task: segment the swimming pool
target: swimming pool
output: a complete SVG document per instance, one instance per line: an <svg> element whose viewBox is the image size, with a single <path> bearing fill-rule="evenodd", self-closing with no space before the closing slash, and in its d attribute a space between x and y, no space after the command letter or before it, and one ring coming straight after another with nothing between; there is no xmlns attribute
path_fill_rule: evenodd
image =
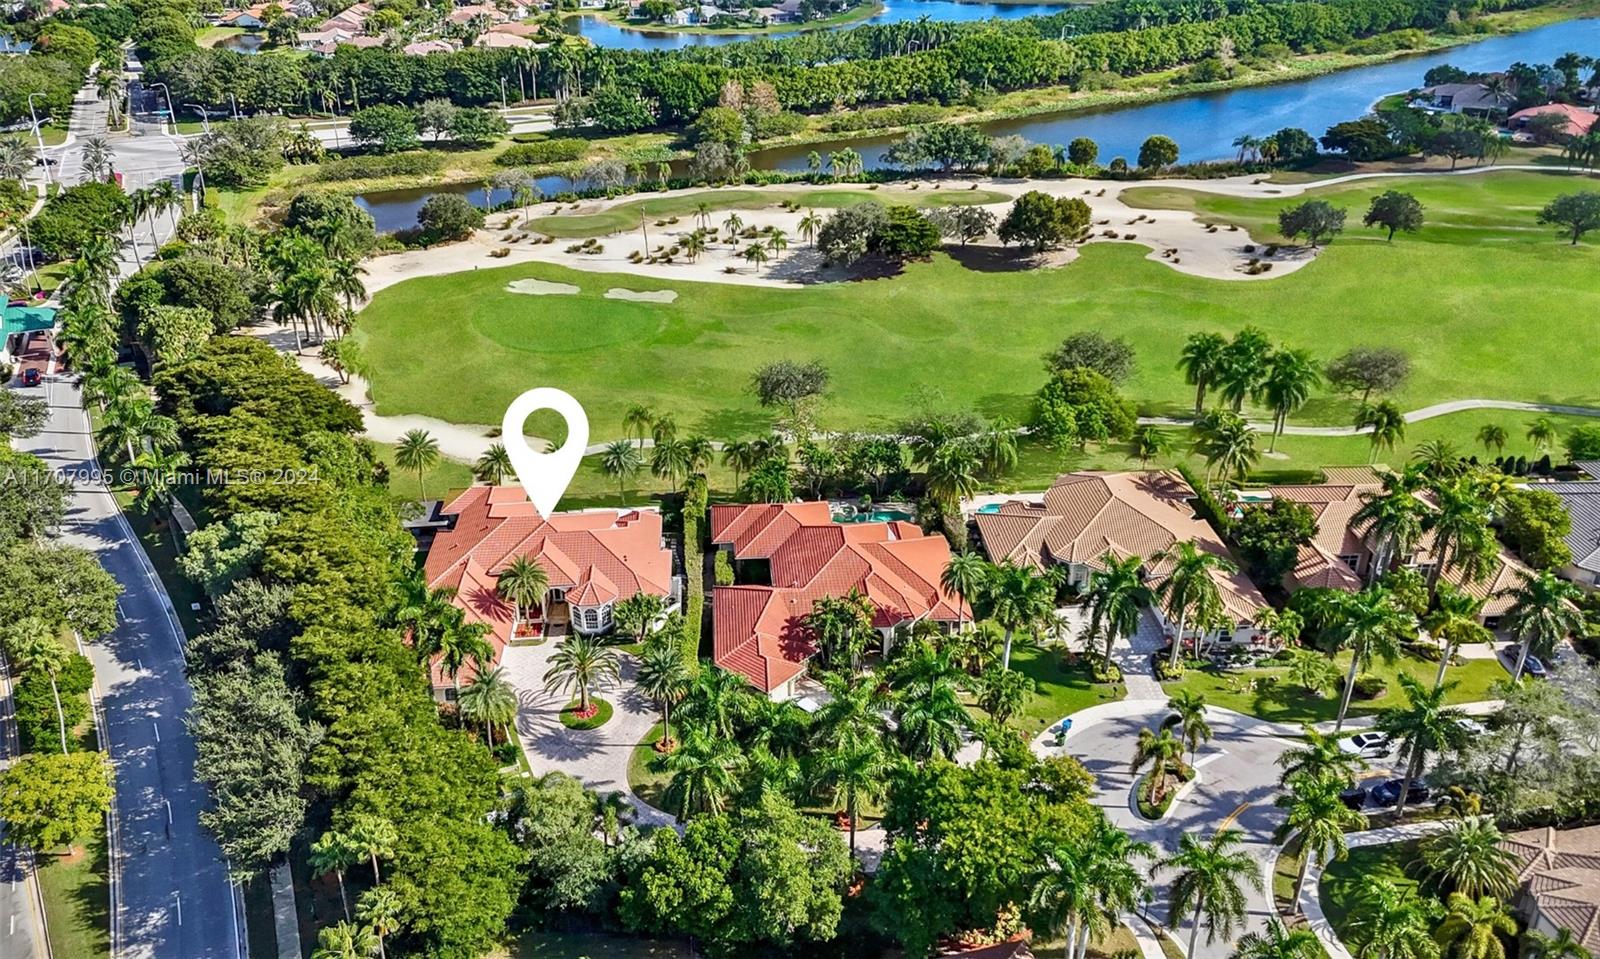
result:
<svg viewBox="0 0 1600 959"><path fill-rule="evenodd" d="M832 517L835 522L841 523L914 521L914 514L903 510L884 509L865 512L856 511L852 512L835 512Z"/></svg>

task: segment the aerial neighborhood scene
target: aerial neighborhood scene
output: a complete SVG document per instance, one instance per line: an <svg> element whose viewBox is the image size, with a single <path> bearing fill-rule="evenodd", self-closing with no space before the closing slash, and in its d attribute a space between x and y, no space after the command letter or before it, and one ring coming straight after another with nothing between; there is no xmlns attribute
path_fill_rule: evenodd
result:
<svg viewBox="0 0 1600 959"><path fill-rule="evenodd" d="M1030 959L1600 959L1600 69L1600 0L279 0L0 0L0 881L0 959Z"/></svg>

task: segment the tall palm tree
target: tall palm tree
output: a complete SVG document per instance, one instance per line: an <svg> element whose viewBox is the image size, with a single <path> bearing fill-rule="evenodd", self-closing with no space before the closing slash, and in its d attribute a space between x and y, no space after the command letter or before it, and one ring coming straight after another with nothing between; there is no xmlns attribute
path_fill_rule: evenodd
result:
<svg viewBox="0 0 1600 959"><path fill-rule="evenodd" d="M1371 879L1366 883L1367 893L1362 899L1360 909L1355 912L1352 925L1360 940L1360 946L1355 952L1356 959L1437 959L1440 950L1430 935L1433 904L1420 898L1413 887L1401 887L1386 879Z"/></svg>
<svg viewBox="0 0 1600 959"><path fill-rule="evenodd" d="M1512 674L1513 682L1520 679L1530 652L1541 657L1549 655L1560 641L1582 630L1584 620L1577 606L1583 595L1580 587L1559 578L1551 570L1532 573L1521 573L1521 582L1508 592L1514 603L1502 623L1518 641L1520 649Z"/></svg>
<svg viewBox="0 0 1600 959"><path fill-rule="evenodd" d="M312 843L309 850L309 864L314 875L321 877L332 871L336 876L346 921L350 919L349 901L344 881L345 870L361 860L361 855L346 835L330 829Z"/></svg>
<svg viewBox="0 0 1600 959"><path fill-rule="evenodd" d="M42 619L34 616L25 616L10 624L0 636L0 644L16 662L22 673L43 672L48 678L57 715L61 750L64 756L69 752L65 719L58 686L58 675L71 663L72 655L59 640L51 626Z"/></svg>
<svg viewBox="0 0 1600 959"><path fill-rule="evenodd" d="M1444 918L1435 933L1435 940L1455 959L1504 959L1506 952L1502 938L1516 936L1518 923L1508 914L1502 901L1488 895L1473 899L1459 892L1453 892L1447 897Z"/></svg>
<svg viewBox="0 0 1600 959"><path fill-rule="evenodd" d="M1559 436L1558 430L1552 420L1547 417L1539 417L1529 424L1526 434L1526 438L1535 445L1536 450L1542 454L1547 454L1551 451Z"/></svg>
<svg viewBox="0 0 1600 959"><path fill-rule="evenodd" d="M459 675L469 661L484 664L493 658L493 649L486 638L490 631L488 625L483 623L466 623L459 614L450 626L440 633L437 643L441 667L451 681L455 701L459 703L460 691Z"/></svg>
<svg viewBox="0 0 1600 959"><path fill-rule="evenodd" d="M595 687L617 681L620 676L620 666L616 650L603 644L599 637L573 633L563 639L549 660L549 667L544 674L545 688L549 691L576 691L580 712L586 712L590 709L591 692Z"/></svg>
<svg viewBox="0 0 1600 959"><path fill-rule="evenodd" d="M1408 701L1407 706L1386 708L1378 717L1377 728L1398 742L1398 757L1406 761L1404 779L1396 808L1397 815L1404 812L1412 780L1422 772L1429 757L1437 752L1460 749L1466 744L1467 732L1461 722L1466 716L1461 710L1445 706L1448 694L1457 684L1440 684L1428 689L1409 674L1401 673L1398 679Z"/></svg>
<svg viewBox="0 0 1600 959"><path fill-rule="evenodd" d="M1475 483L1463 477L1449 483L1434 483L1431 490L1436 506L1423 520L1424 531L1432 534L1433 565L1427 580L1430 597L1436 595L1442 575L1446 568L1461 568L1466 579L1472 582L1483 577L1485 563L1474 559L1487 553L1491 556L1496 552L1488 508L1480 496Z"/></svg>
<svg viewBox="0 0 1600 959"><path fill-rule="evenodd" d="M641 654L636 681L637 688L657 703L661 711L663 728L663 751L670 752L674 746L671 731L671 711L673 704L680 700L689 688L692 678L681 647L676 642L654 642L646 645Z"/></svg>
<svg viewBox="0 0 1600 959"><path fill-rule="evenodd" d="M1401 643L1414 636L1416 625L1413 617L1398 607L1391 593L1378 586L1370 586L1356 593L1339 593L1331 598L1335 618L1331 628L1332 637L1339 648L1349 649L1351 662L1344 684L1340 707L1334 730L1336 734L1342 730L1357 677L1375 655L1391 663L1398 655Z"/></svg>
<svg viewBox="0 0 1600 959"><path fill-rule="evenodd" d="M1384 400L1374 404L1363 405L1357 412L1355 424L1358 430L1370 430L1370 452L1369 462L1376 462L1379 450L1393 451L1398 443L1404 440L1406 425L1404 413L1393 401Z"/></svg>
<svg viewBox="0 0 1600 959"><path fill-rule="evenodd" d="M1147 793L1149 804L1159 807L1167 794L1169 780L1183 769L1182 757L1185 750L1185 742L1173 734L1172 729L1164 725L1158 731L1146 728L1139 731L1130 765L1130 774L1137 775L1146 767L1150 768L1148 779L1149 787Z"/></svg>
<svg viewBox="0 0 1600 959"><path fill-rule="evenodd" d="M1104 655L1107 663L1111 662L1112 650L1117 639L1131 636L1137 631L1140 618L1144 610L1154 604L1155 595L1143 578L1143 559L1135 554L1119 560L1114 554L1107 552L1099 558L1103 569L1092 573L1086 595L1090 616L1084 632L1086 643L1100 637L1104 642Z"/></svg>
<svg viewBox="0 0 1600 959"><path fill-rule="evenodd" d="M656 414L650 407L640 404L633 404L628 407L623 416L623 425L629 436L636 436L641 443L649 433L656 419Z"/></svg>
<svg viewBox="0 0 1600 959"><path fill-rule="evenodd" d="M374 814L359 814L351 818L346 836L354 851L369 862L373 872L374 886L382 885L382 877L379 866L380 860L392 859L399 840L398 830L390 820Z"/></svg>
<svg viewBox="0 0 1600 959"><path fill-rule="evenodd" d="M1219 410L1202 415L1193 425L1194 438L1190 449L1206 461L1208 477L1228 478L1242 482L1261 455L1256 447L1256 432L1238 412Z"/></svg>
<svg viewBox="0 0 1600 959"><path fill-rule="evenodd" d="M987 599L991 617L1006 631L1001 666L1008 670L1014 636L1018 630L1031 629L1054 614L1054 589L1049 579L1037 573L1032 567L1004 561L992 569L989 579Z"/></svg>
<svg viewBox="0 0 1600 959"><path fill-rule="evenodd" d="M476 463L474 469L476 477L488 484L497 486L503 484L507 476L514 472L505 444L495 443L489 447Z"/></svg>
<svg viewBox="0 0 1600 959"><path fill-rule="evenodd" d="M1163 726L1177 729L1179 738L1186 744L1192 766L1198 747L1213 739L1214 732L1205 718L1206 705L1202 695L1192 690L1181 690L1168 699L1166 707L1174 712L1163 721Z"/></svg>
<svg viewBox="0 0 1600 959"><path fill-rule="evenodd" d="M619 503L626 499L626 483L642 469L643 462L638 449L630 440L620 439L606 445L600 461L601 469L609 477L617 480L619 491Z"/></svg>
<svg viewBox="0 0 1600 959"><path fill-rule="evenodd" d="M1310 862L1315 859L1320 869L1331 861L1344 859L1347 855L1346 832L1366 828L1367 818L1346 806L1340 794L1347 787L1344 781L1333 778L1308 777L1301 775L1289 780L1288 791L1275 800L1275 805L1285 811L1285 819L1274 838L1280 843L1297 832L1302 840L1301 862L1294 889L1294 912L1298 914L1300 901Z"/></svg>
<svg viewBox="0 0 1600 959"><path fill-rule="evenodd" d="M1507 900L1515 891L1519 864L1515 856L1503 846L1504 837L1491 816L1470 816L1449 823L1445 830L1427 838L1421 843L1421 875L1430 882L1471 897L1489 896Z"/></svg>
<svg viewBox="0 0 1600 959"><path fill-rule="evenodd" d="M359 918L366 923L377 940L380 959L386 959L386 939L400 928L401 902L398 894L390 887L380 887L368 891L360 899L357 912Z"/></svg>
<svg viewBox="0 0 1600 959"><path fill-rule="evenodd" d="M322 929L318 933L318 947L313 954L313 959L366 959L381 947L373 929L368 926L360 925L347 920Z"/></svg>
<svg viewBox="0 0 1600 959"><path fill-rule="evenodd" d="M94 135L84 139L80 152L81 162L88 178L94 180L103 180L109 175L113 161L113 154L106 136Z"/></svg>
<svg viewBox="0 0 1600 959"><path fill-rule="evenodd" d="M1089 876L1088 857L1078 843L1057 843L1045 850L1031 883L1028 905L1031 924L1038 930L1065 939L1065 959L1071 959L1076 954L1078 941L1089 939L1084 928L1088 916L1095 908L1094 889Z"/></svg>
<svg viewBox="0 0 1600 959"><path fill-rule="evenodd" d="M956 595L968 606L974 606L977 598L983 595L990 582L991 567L980 554L969 550L951 556L941 574L941 588ZM958 612L958 627L965 627L966 610L961 608Z"/></svg>
<svg viewBox="0 0 1600 959"><path fill-rule="evenodd" d="M657 440L652 448L650 468L653 475L659 478L668 480L676 490L680 487L679 477L686 477L691 469L691 451L685 442L675 439Z"/></svg>
<svg viewBox="0 0 1600 959"><path fill-rule="evenodd" d="M927 761L939 756L950 760L960 748L962 732L970 722L970 716L961 703L953 684L947 680L939 680L925 694L900 700L895 710L896 734L904 754L916 761Z"/></svg>
<svg viewBox="0 0 1600 959"><path fill-rule="evenodd" d="M1203 621L1213 618L1210 614L1221 608L1221 595L1215 576L1235 573L1239 568L1224 554L1203 549L1193 539L1176 543L1170 548L1154 555L1153 562L1168 564L1168 575L1157 591L1177 626L1169 662L1174 667L1179 661L1184 637L1191 612L1198 614Z"/></svg>
<svg viewBox="0 0 1600 959"><path fill-rule="evenodd" d="M1310 399L1311 393L1322 381L1322 375L1318 365L1307 350L1276 350L1269 358L1261 387L1261 395L1274 414L1272 435L1268 452L1275 452L1277 440L1286 427L1287 417L1303 406Z"/></svg>
<svg viewBox="0 0 1600 959"><path fill-rule="evenodd" d="M745 762L737 744L728 738L694 729L687 733L681 746L666 758L664 765L670 777L664 793L665 804L683 821L696 815L719 812L737 787L736 773Z"/></svg>
<svg viewBox="0 0 1600 959"><path fill-rule="evenodd" d="M841 805L849 820L849 849L853 857L856 850L856 836L861 810L864 804L881 802L886 795L890 760L880 740L869 738L852 738L834 746L819 757L815 777L815 787L831 792L833 805Z"/></svg>
<svg viewBox="0 0 1600 959"><path fill-rule="evenodd" d="M952 508L961 500L972 496L977 490L979 485L978 474L980 465L977 453L965 442L954 441L941 444L934 449L928 463L926 473L926 483L929 494L948 509Z"/></svg>
<svg viewBox="0 0 1600 959"><path fill-rule="evenodd" d="M507 726L515 719L517 708L517 696L507 677L503 666L486 671L479 671L472 681L459 693L458 704L461 715L467 719L484 724L485 740L490 747L494 746L494 727Z"/></svg>
<svg viewBox="0 0 1600 959"><path fill-rule="evenodd" d="M368 293L361 277L367 274L367 270L361 265L360 261L352 257L337 257L330 260L331 274L331 284L333 291L343 299L347 312L353 312L355 302L365 299Z"/></svg>
<svg viewBox="0 0 1600 959"><path fill-rule="evenodd" d="M1341 784L1341 789L1346 788L1354 781L1356 773L1366 769L1366 763L1359 755L1342 749L1338 736L1318 732L1314 727L1306 726L1303 730L1305 745L1293 747L1281 753L1277 761L1283 771L1279 783L1285 785L1296 778L1327 779Z"/></svg>
<svg viewBox="0 0 1600 959"><path fill-rule="evenodd" d="M1465 644L1479 642L1492 645L1494 635L1480 623L1480 618L1486 599L1475 597L1446 583L1437 593L1434 608L1422 618L1421 625L1434 639L1444 644L1434 686L1443 684L1447 668L1458 648Z"/></svg>
<svg viewBox="0 0 1600 959"><path fill-rule="evenodd" d="M1267 920L1266 930L1246 934L1237 944L1232 959L1319 959L1325 952L1317 936L1310 928L1303 926L1290 930L1275 916Z"/></svg>
<svg viewBox="0 0 1600 959"><path fill-rule="evenodd" d="M411 429L404 434L395 449L395 464L404 469L415 470L418 479L420 499L427 500L423 478L425 471L433 467L439 460L439 444L425 429Z"/></svg>
<svg viewBox="0 0 1600 959"><path fill-rule="evenodd" d="M1352 518L1352 527L1366 526L1365 537L1372 542L1374 555L1368 574L1370 581L1376 581L1397 561L1405 561L1413 554L1422 537L1426 507L1415 494L1420 477L1410 469L1399 473L1388 473L1382 476L1381 489L1360 493L1361 505Z"/></svg>
<svg viewBox="0 0 1600 959"><path fill-rule="evenodd" d="M742 676L719 667L699 669L682 703L680 714L681 721L691 722L711 735L727 739L732 737L735 723L747 712L751 696L749 685ZM827 711L825 706L818 718ZM825 688L829 680L824 679Z"/></svg>
<svg viewBox="0 0 1600 959"><path fill-rule="evenodd" d="M1177 869L1169 894L1168 926L1178 928L1187 916L1193 921L1187 953L1193 957L1202 919L1208 927L1208 944L1214 942L1219 934L1228 938L1237 924L1244 920L1246 909L1246 887L1259 891L1263 884L1255 859L1241 849L1243 834L1237 829L1221 829L1207 842L1202 842L1192 832L1181 835L1178 853L1159 862L1157 869Z"/></svg>
<svg viewBox="0 0 1600 959"><path fill-rule="evenodd" d="M1086 915L1086 931L1095 934L1105 934L1115 927L1121 917L1138 909L1145 900L1149 885L1147 867L1142 865L1155 857L1155 847L1149 842L1134 842L1126 832L1116 828L1102 817L1097 817L1080 847L1086 859L1088 877L1095 894L1090 911ZM1086 959L1090 935L1079 936L1077 959Z"/></svg>

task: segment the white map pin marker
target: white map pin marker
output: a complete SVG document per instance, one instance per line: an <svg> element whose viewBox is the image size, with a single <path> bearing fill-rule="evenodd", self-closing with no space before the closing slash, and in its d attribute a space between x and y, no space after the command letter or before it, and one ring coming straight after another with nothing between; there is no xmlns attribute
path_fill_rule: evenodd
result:
<svg viewBox="0 0 1600 959"><path fill-rule="evenodd" d="M588 441L589 429L585 412L576 399L561 389L542 387L524 392L509 405L502 422L502 438L512 465L526 494L542 517L547 518L553 513L571 481L582 458ZM566 441L559 449L546 453L530 449L523 427L528 416L536 410L551 409L565 418L567 432Z"/></svg>

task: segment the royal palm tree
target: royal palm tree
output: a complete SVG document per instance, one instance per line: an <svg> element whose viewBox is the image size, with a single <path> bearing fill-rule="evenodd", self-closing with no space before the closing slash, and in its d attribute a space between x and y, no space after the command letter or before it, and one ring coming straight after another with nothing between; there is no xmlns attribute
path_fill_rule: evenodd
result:
<svg viewBox="0 0 1600 959"><path fill-rule="evenodd" d="M147 444L160 448L169 448L177 444L176 427L172 420L156 413L153 402L140 393L109 404L106 409L100 437L101 443L124 447L130 466L137 459L137 449Z"/></svg>
<svg viewBox="0 0 1600 959"><path fill-rule="evenodd" d="M956 595L967 607L975 606L977 601L988 589L992 568L980 554L969 550L952 555L941 574L941 588ZM958 627L964 627L966 620L966 610L961 608L958 612Z"/></svg>
<svg viewBox="0 0 1600 959"><path fill-rule="evenodd" d="M372 868L375 887L381 885L382 878L379 866L381 860L392 859L399 840L398 830L391 821L380 816L371 814L358 814L351 819L346 836L352 848L361 859L366 859Z"/></svg>
<svg viewBox="0 0 1600 959"><path fill-rule="evenodd" d="M1150 804L1159 807L1167 794L1168 781L1185 768L1182 759L1185 749L1185 742L1173 734L1171 727L1164 725L1157 730L1146 728L1139 731L1133 756L1130 762L1130 774L1136 775L1149 766L1147 797Z"/></svg>
<svg viewBox="0 0 1600 959"><path fill-rule="evenodd" d="M1301 911L1299 905L1310 862L1314 859L1321 870L1331 861L1342 860L1347 856L1346 832L1366 828L1367 818L1346 806L1340 794L1347 786L1343 779L1301 776L1288 780L1288 791L1275 800L1275 805L1285 811L1285 819L1274 837L1280 844L1293 834L1300 834L1302 845L1301 861L1294 889L1294 913Z"/></svg>
<svg viewBox="0 0 1600 959"><path fill-rule="evenodd" d="M508 475L512 475L513 469L505 444L495 443L490 446L475 464L474 471L477 478L490 485L501 485Z"/></svg>
<svg viewBox="0 0 1600 959"><path fill-rule="evenodd" d="M1374 404L1365 404L1357 411L1355 425L1358 430L1370 430L1370 450L1369 463L1375 462L1380 450L1393 451L1398 443L1404 440L1406 425L1404 413L1392 401L1384 400Z"/></svg>
<svg viewBox="0 0 1600 959"><path fill-rule="evenodd" d="M595 687L615 682L620 678L620 665L616 651L602 642L600 638L573 632L563 639L549 660L550 664L544 675L546 691L576 692L579 712L587 713L590 707L591 692Z"/></svg>
<svg viewBox="0 0 1600 959"><path fill-rule="evenodd" d="M1117 639L1134 635L1137 631L1143 611L1154 604L1155 594L1143 579L1143 558L1134 554L1120 559L1108 551L1100 557L1101 570L1091 573L1086 599L1091 614L1083 634L1086 644L1097 638L1104 640L1104 656L1107 663L1111 662L1113 648Z"/></svg>
<svg viewBox="0 0 1600 959"><path fill-rule="evenodd" d="M357 915L370 929L376 939L380 959L386 959L386 939L400 928L401 901L397 893L390 887L378 887L370 890L361 896L358 904Z"/></svg>
<svg viewBox="0 0 1600 959"><path fill-rule="evenodd" d="M1303 926L1290 930L1275 916L1267 920L1266 931L1246 934L1237 944L1232 959L1316 959L1326 954L1314 931Z"/></svg>
<svg viewBox="0 0 1600 959"><path fill-rule="evenodd" d="M691 452L685 442L674 439L657 440L652 448L650 466L652 474L659 478L668 480L675 490L681 488L679 478L687 476L691 468Z"/></svg>
<svg viewBox="0 0 1600 959"><path fill-rule="evenodd" d="M623 424L630 437L636 435L641 445L644 438L649 435L656 420L656 414L650 407L639 404L635 404L628 407L623 416Z"/></svg>
<svg viewBox="0 0 1600 959"><path fill-rule="evenodd" d="M813 725L818 743L830 747L854 738L882 738L885 730L885 708L888 704L887 696L878 682L844 673L831 673L823 676L820 681L830 698L817 712Z"/></svg>
<svg viewBox="0 0 1600 959"><path fill-rule="evenodd" d="M1136 911L1145 901L1149 886L1146 863L1155 858L1155 847L1147 842L1134 842L1125 831L1116 828L1103 818L1097 818L1079 846L1087 864L1087 873L1094 896L1090 910L1086 915L1086 931L1098 936L1110 932L1124 915ZM1079 936L1077 959L1086 959L1090 935Z"/></svg>
<svg viewBox="0 0 1600 959"><path fill-rule="evenodd" d="M351 257L338 257L330 260L331 285L334 292L343 299L347 313L354 312L354 303L366 298L367 291L361 277L367 274L367 270L361 265L359 260Z"/></svg>
<svg viewBox="0 0 1600 959"><path fill-rule="evenodd" d="M1002 417L991 423L978 439L978 455L983 475L990 479L996 479L1008 473L1016 467L1018 460L1017 433L1010 421Z"/></svg>
<svg viewBox="0 0 1600 959"><path fill-rule="evenodd" d="M1191 450L1207 462L1207 478L1231 479L1242 482L1261 455L1256 447L1256 432L1238 412L1219 410L1202 415L1194 424Z"/></svg>
<svg viewBox="0 0 1600 959"><path fill-rule="evenodd" d="M1432 534L1431 551L1435 559L1427 580L1430 598L1436 594L1445 568L1460 568L1465 579L1472 582L1481 579L1488 563L1498 551L1489 524L1489 511L1479 494L1475 483L1466 477L1449 482L1433 484L1431 491L1437 506L1423 520L1424 532Z"/></svg>
<svg viewBox="0 0 1600 959"><path fill-rule="evenodd" d="M1269 453L1275 452L1277 441L1284 431L1288 416L1300 409L1310 398L1312 392L1323 380L1318 364L1307 350L1282 349L1274 352L1268 359L1265 374L1260 386L1261 396L1274 414L1272 436L1269 446Z"/></svg>
<svg viewBox="0 0 1600 959"><path fill-rule="evenodd" d="M967 442L952 441L943 443L934 448L926 469L926 484L929 494L947 509L953 509L958 502L973 495L979 487L978 473L980 468L978 455Z"/></svg>
<svg viewBox="0 0 1600 959"><path fill-rule="evenodd" d="M1352 526L1366 526L1366 535L1373 543L1374 556L1369 572L1369 581L1375 581L1385 573L1395 561L1408 559L1415 550L1422 537L1425 506L1415 494L1419 480L1415 473L1409 470L1401 473L1388 473L1383 476L1380 490L1362 492L1359 497L1362 504L1352 518Z"/></svg>
<svg viewBox="0 0 1600 959"><path fill-rule="evenodd" d="M177 472L191 463L188 454L180 450L164 450L158 446L139 452L133 464L140 469L143 482L135 499L135 507L147 516L170 503L172 495L172 482Z"/></svg>
<svg viewBox="0 0 1600 959"><path fill-rule="evenodd" d="M620 439L607 444L599 461L603 473L618 482L619 494L619 503L626 499L626 482L638 474L643 466L643 460L637 447L630 440Z"/></svg>
<svg viewBox="0 0 1600 959"><path fill-rule="evenodd" d="M880 803L886 795L891 763L881 741L874 738L851 738L826 751L819 757L815 775L815 787L830 792L832 804L841 806L849 821L849 847L851 855L855 855L857 829L863 805Z"/></svg>
<svg viewBox="0 0 1600 959"><path fill-rule="evenodd" d="M1076 955L1078 941L1090 938L1085 929L1089 914L1095 910L1095 891L1090 879L1086 853L1079 844L1056 842L1046 849L1031 883L1028 905L1030 920L1037 930L1052 936L1060 936L1065 942L1064 958L1071 959Z"/></svg>
<svg viewBox="0 0 1600 959"><path fill-rule="evenodd" d="M654 642L646 645L640 656L636 685L641 692L656 702L661 710L663 731L661 751L670 752L674 746L671 731L671 709L686 693L693 679L681 647L676 642Z"/></svg>
<svg viewBox="0 0 1600 959"><path fill-rule="evenodd" d="M1185 540L1153 556L1155 562L1168 564L1168 575L1157 591L1171 617L1176 619L1177 626L1169 662L1174 667L1178 664L1184 637L1192 612L1202 621L1215 618L1212 614L1221 608L1221 597L1216 578L1218 574L1228 575L1238 571L1238 567L1224 554L1203 549L1194 540Z"/></svg>
<svg viewBox="0 0 1600 959"><path fill-rule="evenodd" d="M1430 882L1470 897L1489 896L1505 899L1511 896L1516 887L1519 862L1503 845L1504 837L1490 816L1470 816L1450 822L1443 831L1427 838L1421 844L1421 875Z"/></svg>
<svg viewBox="0 0 1600 959"><path fill-rule="evenodd" d="M1421 619L1421 624L1431 637L1444 644L1434 686L1443 684L1448 664L1453 660L1456 650L1467 643L1483 643L1492 645L1494 635L1481 624L1480 618L1486 599L1475 597L1446 583L1436 594L1435 607Z"/></svg>
<svg viewBox="0 0 1600 959"><path fill-rule="evenodd" d="M1332 625L1332 636L1338 647L1350 650L1351 662L1345 681L1334 732L1338 734L1342 730L1357 677L1375 656L1391 663L1398 656L1401 644L1415 635L1416 624L1412 616L1399 608L1390 592L1378 586L1370 586L1356 593L1339 593L1331 598L1335 618Z"/></svg>
<svg viewBox="0 0 1600 959"><path fill-rule="evenodd" d="M1536 450L1543 455L1548 455L1559 437L1558 429L1549 417L1540 417L1529 424L1526 434L1526 438L1535 445Z"/></svg>
<svg viewBox="0 0 1600 959"><path fill-rule="evenodd" d="M1234 927L1244 919L1246 911L1246 886L1259 892L1263 885L1257 862L1241 848L1244 836L1238 829L1221 829L1204 843L1192 833L1183 833L1177 853L1158 864L1157 869L1172 869L1177 871L1169 892L1168 925L1176 930L1187 916L1193 922L1187 953L1193 957L1202 919L1208 927L1208 944L1215 942L1217 936L1231 937Z"/></svg>
<svg viewBox="0 0 1600 959"><path fill-rule="evenodd" d="M336 876L346 921L350 919L349 901L344 881L345 871L353 865L361 861L361 855L346 835L330 829L312 843L309 850L309 864L314 875L319 877L331 872Z"/></svg>
<svg viewBox="0 0 1600 959"><path fill-rule="evenodd" d="M432 468L439 461L439 444L426 430L412 429L403 434L400 443L395 447L395 464L404 469L415 470L418 479L420 499L427 500L423 478L425 471Z"/></svg>
<svg viewBox="0 0 1600 959"><path fill-rule="evenodd" d="M34 616L24 616L8 626L0 637L0 644L14 660L23 674L42 672L48 679L58 719L58 730L63 756L69 752L65 719L58 684L59 674L72 662L72 654L59 640L51 626L41 618Z"/></svg>
<svg viewBox="0 0 1600 959"><path fill-rule="evenodd" d="M469 661L482 665L493 657L493 650L487 639L490 629L486 623L466 623L458 610L453 622L437 636L437 652L440 657L440 666L451 681L454 701L459 702L460 694L459 675Z"/></svg>
<svg viewBox="0 0 1600 959"><path fill-rule="evenodd" d="M1460 710L1445 705L1449 693L1457 684L1440 684L1429 689L1407 673L1400 673L1398 680L1408 699L1407 706L1386 708L1379 715L1376 726L1398 744L1397 756L1406 763L1402 786L1396 808L1397 815L1403 813L1412 781L1423 772L1428 758L1435 753L1447 750L1458 750L1466 744L1467 732L1462 722L1466 715Z"/></svg>
<svg viewBox="0 0 1600 959"><path fill-rule="evenodd" d="M1032 567L1005 561L992 568L989 578L987 600L991 617L1006 631L1001 663L1002 669L1008 669L1015 634L1018 630L1033 629L1042 622L1054 616L1055 590L1050 580L1036 572Z"/></svg>
<svg viewBox="0 0 1600 959"><path fill-rule="evenodd" d="M1366 768L1366 763L1358 754L1341 749L1339 737L1319 732L1313 727L1308 726L1303 729L1305 745L1293 747L1281 753L1277 761L1283 771L1279 783L1285 785L1298 778L1325 779L1340 783L1342 788L1347 788L1354 780L1356 774Z"/></svg>
<svg viewBox="0 0 1600 959"><path fill-rule="evenodd" d="M1512 682L1520 679L1530 653L1543 657L1550 655L1559 642L1583 629L1584 620L1577 605L1584 595L1579 587L1557 577L1555 573L1547 570L1534 573L1520 573L1520 583L1508 592L1514 603L1502 623L1519 642L1519 654L1512 672Z"/></svg>
<svg viewBox="0 0 1600 959"><path fill-rule="evenodd" d="M1366 885L1367 893L1362 899L1359 909L1353 913L1352 926L1360 938L1360 946L1354 953L1357 959L1437 959L1440 950L1430 935L1433 904L1420 898L1413 887L1401 887L1388 880L1371 878Z"/></svg>
<svg viewBox="0 0 1600 959"><path fill-rule="evenodd" d="M1453 892L1447 897L1444 918L1435 933L1435 939L1452 959L1505 959L1506 953L1502 937L1515 937L1518 927L1517 922L1508 914L1502 902L1490 895L1473 899L1459 892Z"/></svg>
<svg viewBox="0 0 1600 959"><path fill-rule="evenodd" d="M1214 732L1205 718L1206 705L1202 695L1191 690L1181 690L1168 699L1166 706L1173 711L1163 722L1163 727L1177 729L1179 738L1186 744L1192 766L1198 747L1213 739Z"/></svg>
<svg viewBox="0 0 1600 959"><path fill-rule="evenodd" d="M670 777L663 796L667 806L682 822L696 815L720 812L737 787L737 772L745 762L736 743L729 738L695 729L686 732L682 745L666 758L664 765Z"/></svg>
<svg viewBox="0 0 1600 959"><path fill-rule="evenodd" d="M507 726L515 719L517 708L517 696L507 677L503 666L486 671L480 670L474 678L459 694L458 705L461 715L472 722L483 723L487 745L494 747L494 727Z"/></svg>
<svg viewBox="0 0 1600 959"><path fill-rule="evenodd" d="M905 755L919 762L939 757L951 759L961 746L962 732L968 725L970 717L960 700L953 684L946 679L934 683L926 694L902 699L895 708L896 734Z"/></svg>

